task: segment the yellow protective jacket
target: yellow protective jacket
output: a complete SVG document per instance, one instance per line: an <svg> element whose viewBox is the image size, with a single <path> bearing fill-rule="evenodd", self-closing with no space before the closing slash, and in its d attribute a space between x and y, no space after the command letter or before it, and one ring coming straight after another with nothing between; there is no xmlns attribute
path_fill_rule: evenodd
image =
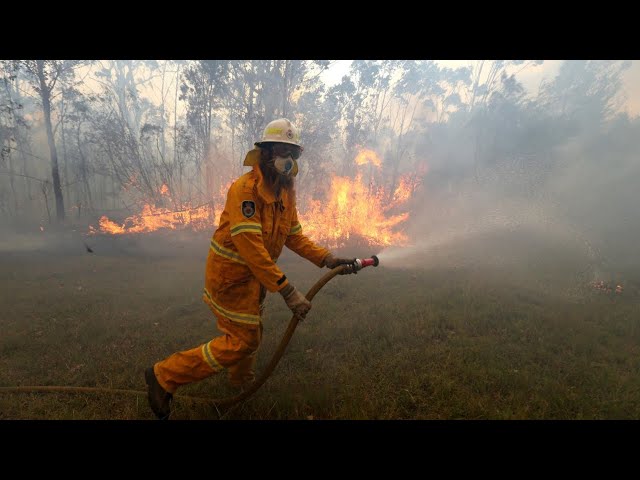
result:
<svg viewBox="0 0 640 480"><path fill-rule="evenodd" d="M284 245L296 253L320 267L330 251L317 245L302 233L302 227L298 219L294 194L283 190L278 200L263 181L262 174L257 163L251 171L243 175L230 186L224 211L220 218L220 223L212 238L207 259L203 299L215 313L236 322L248 324L258 324L260 320L259 309L261 285L271 292L279 291L289 283L285 275L275 263L280 255Z"/></svg>

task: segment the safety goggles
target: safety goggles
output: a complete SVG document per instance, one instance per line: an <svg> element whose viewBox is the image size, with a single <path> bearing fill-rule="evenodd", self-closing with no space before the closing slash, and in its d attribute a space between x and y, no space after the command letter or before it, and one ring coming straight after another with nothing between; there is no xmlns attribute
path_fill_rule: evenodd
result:
<svg viewBox="0 0 640 480"><path fill-rule="evenodd" d="M287 157L291 154L292 159L297 160L301 155L303 148L298 146L284 143L274 143L272 149L275 155L282 157Z"/></svg>

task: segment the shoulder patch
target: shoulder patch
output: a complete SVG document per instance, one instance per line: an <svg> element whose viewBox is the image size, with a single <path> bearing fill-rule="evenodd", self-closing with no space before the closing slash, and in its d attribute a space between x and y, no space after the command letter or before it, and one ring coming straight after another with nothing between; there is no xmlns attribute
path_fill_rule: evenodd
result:
<svg viewBox="0 0 640 480"><path fill-rule="evenodd" d="M255 206L255 202L250 200L246 200L242 202L241 208L243 216L247 218L250 218L254 216L256 210Z"/></svg>

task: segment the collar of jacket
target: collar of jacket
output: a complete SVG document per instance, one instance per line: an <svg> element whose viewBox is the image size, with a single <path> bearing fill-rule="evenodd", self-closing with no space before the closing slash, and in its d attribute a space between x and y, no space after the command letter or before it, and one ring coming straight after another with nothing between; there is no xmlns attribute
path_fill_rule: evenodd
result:
<svg viewBox="0 0 640 480"><path fill-rule="evenodd" d="M282 203L282 205L286 205L288 198L288 192L285 188L281 190L281 194L279 199L276 199L274 194L264 181L264 178L258 164L253 164L253 171L255 175L256 180L255 187L258 195L264 203L270 204L277 202Z"/></svg>

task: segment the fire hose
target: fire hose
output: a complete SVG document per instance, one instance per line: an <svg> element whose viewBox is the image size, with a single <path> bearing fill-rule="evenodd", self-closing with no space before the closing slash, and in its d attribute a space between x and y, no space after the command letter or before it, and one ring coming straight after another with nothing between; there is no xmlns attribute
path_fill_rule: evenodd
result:
<svg viewBox="0 0 640 480"><path fill-rule="evenodd" d="M294 314L275 352L262 374L243 391L237 395L220 399L175 395L174 398L198 402L213 403L216 408L222 407L231 409L232 406L236 406L250 397L262 386L274 371L285 351L299 323L299 317ZM46 386L18 386L14 387L0 387L0 393L33 392L65 392L104 393L146 395L145 391L96 387ZM345 269L348 265L339 265L328 272L315 283L305 296L310 302L315 296L328 282ZM379 266L379 261L378 257L374 255L369 258L355 260L353 264L354 273L368 266Z"/></svg>

